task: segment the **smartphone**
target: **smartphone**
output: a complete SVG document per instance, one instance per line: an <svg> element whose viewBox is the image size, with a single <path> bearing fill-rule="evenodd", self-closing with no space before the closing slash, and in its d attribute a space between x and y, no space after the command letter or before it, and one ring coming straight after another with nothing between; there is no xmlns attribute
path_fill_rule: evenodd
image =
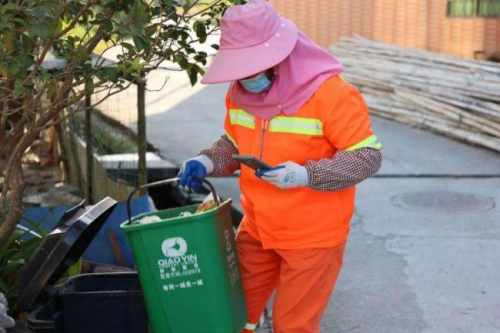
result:
<svg viewBox="0 0 500 333"><path fill-rule="evenodd" d="M237 154L233 155L233 158L243 164L255 170L267 169L271 169L272 167L262 161L251 155L235 155Z"/></svg>

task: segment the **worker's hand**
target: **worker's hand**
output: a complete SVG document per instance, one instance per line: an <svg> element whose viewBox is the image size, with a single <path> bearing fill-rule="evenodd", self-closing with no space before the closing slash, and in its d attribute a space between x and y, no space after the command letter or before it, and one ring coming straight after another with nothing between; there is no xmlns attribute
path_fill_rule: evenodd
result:
<svg viewBox="0 0 500 333"><path fill-rule="evenodd" d="M302 186L306 186L308 183L308 173L305 167L290 161L279 165L271 169L263 169L256 172L256 176L271 183L272 184L282 189L288 189L297 187Z"/></svg>
<svg viewBox="0 0 500 333"><path fill-rule="evenodd" d="M180 171L178 175L180 178L179 185L186 190L198 191L202 185L202 181L199 179L204 179L208 173L213 172L213 165L212 161L208 157L204 155L200 155L200 156L186 160L183 164Z"/></svg>

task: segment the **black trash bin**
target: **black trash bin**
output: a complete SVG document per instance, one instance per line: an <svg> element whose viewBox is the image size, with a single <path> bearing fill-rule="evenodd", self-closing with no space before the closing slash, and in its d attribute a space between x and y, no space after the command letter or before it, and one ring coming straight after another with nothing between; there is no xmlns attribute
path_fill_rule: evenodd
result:
<svg viewBox="0 0 500 333"><path fill-rule="evenodd" d="M146 309L137 273L82 274L69 279L61 284L56 285L63 275L81 256L116 206L116 201L110 198L106 198L88 210L82 203L65 213L55 228L44 240L26 266L21 276L20 293L17 310L21 312L31 311L28 317L28 326L36 333L107 333L111 332L130 333L149 333L149 325Z"/></svg>

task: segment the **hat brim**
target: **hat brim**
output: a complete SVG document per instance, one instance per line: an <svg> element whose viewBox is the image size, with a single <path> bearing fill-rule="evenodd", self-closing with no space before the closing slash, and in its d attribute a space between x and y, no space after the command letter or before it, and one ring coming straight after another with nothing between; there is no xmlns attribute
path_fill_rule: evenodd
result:
<svg viewBox="0 0 500 333"><path fill-rule="evenodd" d="M298 39L298 29L292 21L282 18L282 22L277 30L269 39L262 43L251 47L236 49L220 49L206 73L200 83L207 84L220 83L242 79L256 74L277 65L290 55Z"/></svg>

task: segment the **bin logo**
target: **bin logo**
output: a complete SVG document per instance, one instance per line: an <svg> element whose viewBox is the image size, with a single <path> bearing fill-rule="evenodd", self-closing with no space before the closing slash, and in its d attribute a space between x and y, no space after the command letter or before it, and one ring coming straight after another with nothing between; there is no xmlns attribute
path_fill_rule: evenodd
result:
<svg viewBox="0 0 500 333"><path fill-rule="evenodd" d="M162 244L162 250L166 257L180 257L185 255L187 251L187 244L185 240L181 237L176 237L172 238L169 238L165 240Z"/></svg>

